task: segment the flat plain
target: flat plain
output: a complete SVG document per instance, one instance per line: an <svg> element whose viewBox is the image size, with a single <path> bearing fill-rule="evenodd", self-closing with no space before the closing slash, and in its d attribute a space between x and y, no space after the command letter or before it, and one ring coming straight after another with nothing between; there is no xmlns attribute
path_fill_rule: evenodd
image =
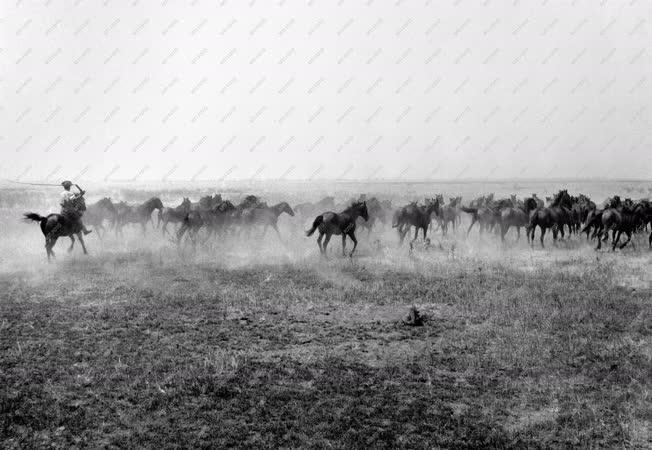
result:
<svg viewBox="0 0 652 450"><path fill-rule="evenodd" d="M446 237L435 231L431 247L399 248L392 228L361 235L359 253L352 259L339 256L341 241L334 238L329 259L319 258L314 239L303 236L304 224L282 219L283 243L270 233L265 239L223 238L200 247L179 249L152 228L144 239L135 226L125 238L88 236L89 256L83 256L78 248L68 255L61 243L55 263L46 263L39 227L18 222L21 210L3 212L9 225L0 243L0 444L4 448L47 447L314 447L318 448L547 447L650 447L652 423L652 255L643 236L635 238L635 248L598 252L580 236L542 250L510 234L505 245L496 236L458 231ZM413 305L424 317L424 326L409 326L403 321Z"/></svg>

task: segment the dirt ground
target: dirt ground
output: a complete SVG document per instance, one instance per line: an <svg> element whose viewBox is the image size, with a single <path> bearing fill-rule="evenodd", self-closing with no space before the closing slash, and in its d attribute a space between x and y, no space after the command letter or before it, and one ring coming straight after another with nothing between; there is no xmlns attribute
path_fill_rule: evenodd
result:
<svg viewBox="0 0 652 450"><path fill-rule="evenodd" d="M432 247L398 248L392 230L360 239L359 254L353 259L339 257L340 240L334 240L330 259L319 259L315 242L284 222L285 244L274 239L224 240L199 248L179 250L151 229L146 240L134 229L124 238L88 236L89 256L64 251L68 241L58 245L58 260L47 265L38 228L17 223L0 242L3 257L0 261L0 434L3 448L57 447L337 447L622 447L649 448L652 443L652 406L649 395L652 379L652 257L641 237L633 250L596 252L579 238L541 250L511 236L505 246L494 236L434 235ZM425 316L424 326L407 326L402 322L412 305Z"/></svg>

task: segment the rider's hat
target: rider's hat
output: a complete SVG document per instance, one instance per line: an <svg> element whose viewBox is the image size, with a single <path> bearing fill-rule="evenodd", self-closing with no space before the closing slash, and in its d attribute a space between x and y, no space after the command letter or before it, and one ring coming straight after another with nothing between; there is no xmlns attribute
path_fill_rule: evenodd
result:
<svg viewBox="0 0 652 450"><path fill-rule="evenodd" d="M67 180L66 180L61 183L61 184L64 188L68 188L72 186L73 183L71 181Z"/></svg>

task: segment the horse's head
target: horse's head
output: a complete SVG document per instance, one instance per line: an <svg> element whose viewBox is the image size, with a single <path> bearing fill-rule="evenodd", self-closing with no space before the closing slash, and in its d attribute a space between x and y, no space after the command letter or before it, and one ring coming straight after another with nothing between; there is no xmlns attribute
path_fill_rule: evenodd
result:
<svg viewBox="0 0 652 450"><path fill-rule="evenodd" d="M161 199L157 197L154 197L149 201L152 208L155 209L163 209L163 205Z"/></svg>
<svg viewBox="0 0 652 450"><path fill-rule="evenodd" d="M559 191L553 198L551 206L558 206L570 208L572 207L572 201L571 197L566 189Z"/></svg>
<svg viewBox="0 0 652 450"><path fill-rule="evenodd" d="M115 207L113 203L109 197L105 197L103 198L97 202L97 206L108 210L113 211L115 210Z"/></svg>
<svg viewBox="0 0 652 450"><path fill-rule="evenodd" d="M182 202L180 206L182 206L185 210L189 210L191 205L191 202L189 198L188 197L184 197Z"/></svg>
<svg viewBox="0 0 652 450"><path fill-rule="evenodd" d="M287 202L282 202L281 207L282 205L281 213L285 212L286 213L291 216L293 216L295 215L294 211L291 207Z"/></svg>
<svg viewBox="0 0 652 450"><path fill-rule="evenodd" d="M356 202L351 205L351 209L355 210L359 215L365 219L365 221L368 221L369 217L366 201L361 201L363 202Z"/></svg>
<svg viewBox="0 0 652 450"><path fill-rule="evenodd" d="M217 210L221 212L225 212L233 210L235 210L235 206L231 201L227 200L224 200L226 201L222 201L217 207Z"/></svg>
<svg viewBox="0 0 652 450"><path fill-rule="evenodd" d="M427 199L426 202L426 207L428 214L432 214L433 212L439 215L440 203L440 199L441 195L437 195L435 198Z"/></svg>
<svg viewBox="0 0 652 450"><path fill-rule="evenodd" d="M539 206L538 205L535 199L530 197L525 199L524 204L526 211L531 211L537 208Z"/></svg>

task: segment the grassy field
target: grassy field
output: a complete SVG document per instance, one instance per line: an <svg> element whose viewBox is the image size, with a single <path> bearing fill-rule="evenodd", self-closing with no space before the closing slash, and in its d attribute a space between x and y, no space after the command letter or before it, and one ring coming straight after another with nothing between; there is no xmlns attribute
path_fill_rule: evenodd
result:
<svg viewBox="0 0 652 450"><path fill-rule="evenodd" d="M647 447L651 446L652 320L650 253L642 244L626 253L595 252L585 245L533 251L522 242L507 250L492 242L484 247L444 240L442 248L407 250L363 240L358 258L319 260L313 240L285 246L268 244L244 253L236 244L217 245L200 253L178 254L166 243L145 247L136 235L128 243L88 241L92 256L66 255L61 244L57 263L48 265L36 231L26 262L15 256L2 260L0 276L0 447L115 447L364 447ZM413 327L401 322L413 304L427 317L424 326Z"/></svg>

